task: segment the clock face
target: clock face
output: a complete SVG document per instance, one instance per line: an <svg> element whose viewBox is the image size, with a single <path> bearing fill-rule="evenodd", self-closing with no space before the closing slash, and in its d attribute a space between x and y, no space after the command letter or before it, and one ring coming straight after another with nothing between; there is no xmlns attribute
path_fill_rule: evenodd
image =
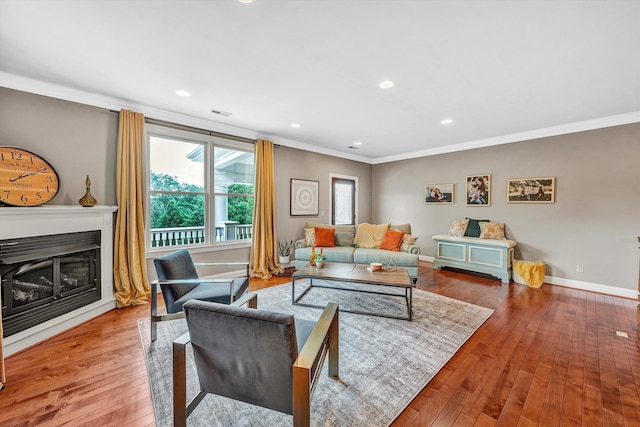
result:
<svg viewBox="0 0 640 427"><path fill-rule="evenodd" d="M48 202L56 195L59 185L58 177L52 166L40 157L28 151L12 147L0 147L0 202L15 206L36 206Z"/></svg>

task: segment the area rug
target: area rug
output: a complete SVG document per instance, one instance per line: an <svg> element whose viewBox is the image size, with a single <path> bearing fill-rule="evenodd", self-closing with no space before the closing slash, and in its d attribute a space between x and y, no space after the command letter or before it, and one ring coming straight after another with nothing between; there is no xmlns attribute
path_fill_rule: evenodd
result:
<svg viewBox="0 0 640 427"><path fill-rule="evenodd" d="M316 387L312 402L312 426L388 426L406 407L478 328L489 318L493 310L420 290L413 289L413 321L393 319L340 312L340 325L339 382L326 377L326 362L324 372ZM172 340L187 332L184 319L158 323L158 340L150 346L149 318L138 321L150 381L157 427L172 426ZM188 426L292 426L292 416L218 396L208 395L188 418ZM314 288L302 298L305 303L322 304L330 300L350 309L387 310L394 315L407 308L403 298L318 288ZM258 308L289 313L298 317L315 320L320 316L321 309L291 305L291 284L285 284L258 291ZM198 393L199 388L192 356L187 354L187 396L189 400ZM296 294L304 288L302 280L296 283ZM331 286L351 287L351 284L331 282Z"/></svg>

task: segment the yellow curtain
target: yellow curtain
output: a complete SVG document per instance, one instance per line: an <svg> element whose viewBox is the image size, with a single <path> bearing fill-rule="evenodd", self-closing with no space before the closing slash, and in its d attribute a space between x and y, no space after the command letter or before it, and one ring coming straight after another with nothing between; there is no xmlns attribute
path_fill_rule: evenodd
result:
<svg viewBox="0 0 640 427"><path fill-rule="evenodd" d="M277 243L275 229L276 214L275 209L275 181L273 143L266 140L258 139L255 145L255 180L252 245L250 259L251 276L266 279L271 277L273 273L277 273L283 270L282 266L277 263Z"/></svg>
<svg viewBox="0 0 640 427"><path fill-rule="evenodd" d="M116 229L114 241L114 279L117 292L115 296L118 307L123 307L142 304L146 303L150 294L150 288L147 273L145 251L145 197L143 174L143 159L144 115L124 109L120 111L117 156L116 186L118 209L116 221Z"/></svg>

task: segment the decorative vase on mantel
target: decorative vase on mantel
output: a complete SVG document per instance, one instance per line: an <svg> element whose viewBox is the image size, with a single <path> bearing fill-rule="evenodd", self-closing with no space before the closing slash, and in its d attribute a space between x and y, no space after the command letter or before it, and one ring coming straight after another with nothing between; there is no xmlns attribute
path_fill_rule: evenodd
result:
<svg viewBox="0 0 640 427"><path fill-rule="evenodd" d="M87 175L86 182L86 193L79 201L80 205L84 207L92 207L96 205L97 204L97 200L91 195L90 190L91 183L90 180L89 175Z"/></svg>

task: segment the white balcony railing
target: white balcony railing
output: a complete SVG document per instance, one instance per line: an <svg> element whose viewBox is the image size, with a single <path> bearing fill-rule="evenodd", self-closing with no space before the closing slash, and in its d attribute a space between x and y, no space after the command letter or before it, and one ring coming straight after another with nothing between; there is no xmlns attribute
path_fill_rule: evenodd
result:
<svg viewBox="0 0 640 427"><path fill-rule="evenodd" d="M205 227L186 227L164 228L151 229L151 247L172 247L196 244L205 242ZM252 235L252 224L245 224L225 223L216 226L214 237L216 242L251 239Z"/></svg>

